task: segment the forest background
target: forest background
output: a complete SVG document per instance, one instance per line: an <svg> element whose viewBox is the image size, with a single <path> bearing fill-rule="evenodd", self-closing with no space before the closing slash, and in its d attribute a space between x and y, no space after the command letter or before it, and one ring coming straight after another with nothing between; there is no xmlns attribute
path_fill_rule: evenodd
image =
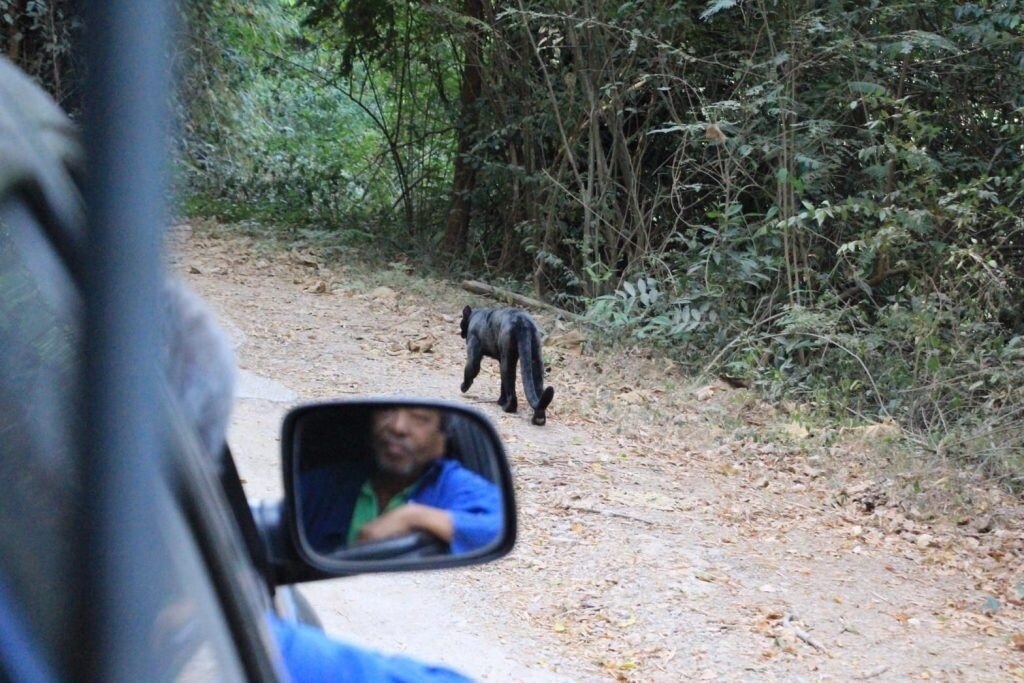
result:
<svg viewBox="0 0 1024 683"><path fill-rule="evenodd" d="M575 316L625 352L665 354L690 373L714 373L800 410L807 419L895 422L908 450L987 475L1019 493L1024 486L1024 0L951 1L721 0L698 2L531 2L363 0L183 0L178 8L175 178L183 210L361 258L403 260L428 273L478 278L543 299ZM40 80L73 115L78 109L82 76L76 52L79 0L0 0L0 50Z"/></svg>

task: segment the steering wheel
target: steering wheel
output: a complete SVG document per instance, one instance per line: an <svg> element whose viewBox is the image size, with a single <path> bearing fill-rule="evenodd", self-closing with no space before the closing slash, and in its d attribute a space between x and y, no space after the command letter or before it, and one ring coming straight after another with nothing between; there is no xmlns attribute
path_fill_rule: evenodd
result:
<svg viewBox="0 0 1024 683"><path fill-rule="evenodd" d="M374 541L362 542L324 553L331 559L349 561L362 561L396 559L415 559L433 557L449 554L449 545L427 532L418 531L398 536Z"/></svg>

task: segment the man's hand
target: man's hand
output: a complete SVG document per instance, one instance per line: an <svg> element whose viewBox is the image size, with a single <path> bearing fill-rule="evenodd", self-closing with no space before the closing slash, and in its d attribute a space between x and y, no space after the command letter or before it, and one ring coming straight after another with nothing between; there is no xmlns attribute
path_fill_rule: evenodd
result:
<svg viewBox="0 0 1024 683"><path fill-rule="evenodd" d="M440 509L416 503L409 503L386 513L368 523L360 530L357 538L361 541L372 541L399 536L416 531L425 531L435 536L446 543L450 543L453 535L453 524L450 514Z"/></svg>

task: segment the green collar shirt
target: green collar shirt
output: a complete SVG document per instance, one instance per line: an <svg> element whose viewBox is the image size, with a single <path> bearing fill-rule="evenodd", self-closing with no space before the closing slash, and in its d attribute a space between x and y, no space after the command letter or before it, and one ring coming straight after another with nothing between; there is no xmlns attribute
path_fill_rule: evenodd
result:
<svg viewBox="0 0 1024 683"><path fill-rule="evenodd" d="M409 502L412 491L416 484L411 485L391 498L385 509L381 509L370 479L366 479L362 485L358 493L348 534L348 543L352 544L357 540L359 532L366 524L380 516Z"/></svg>

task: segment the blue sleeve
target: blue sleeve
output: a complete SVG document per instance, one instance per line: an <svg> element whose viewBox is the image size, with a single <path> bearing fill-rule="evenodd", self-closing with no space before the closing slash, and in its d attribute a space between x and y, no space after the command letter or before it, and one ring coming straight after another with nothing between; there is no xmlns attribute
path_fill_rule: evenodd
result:
<svg viewBox="0 0 1024 683"><path fill-rule="evenodd" d="M432 485L421 490L412 498L417 502L446 510L453 518L453 537L450 545L452 554L461 554L481 549L495 540L503 528L503 509L501 495L498 486L453 461L448 461L438 478Z"/></svg>
<svg viewBox="0 0 1024 683"><path fill-rule="evenodd" d="M294 683L319 683L327 681L353 681L373 683L472 683L470 679L451 669L425 664L409 658L398 656L389 656L352 646L333 639L319 629L306 625L283 620L275 615L271 615L270 620L275 636L278 641L287 670Z"/></svg>
<svg viewBox="0 0 1024 683"><path fill-rule="evenodd" d="M365 476L348 476L338 467L320 467L302 473L296 493L302 521L300 526L305 532L306 538L315 550L327 552L347 545L347 536L358 491Z"/></svg>

